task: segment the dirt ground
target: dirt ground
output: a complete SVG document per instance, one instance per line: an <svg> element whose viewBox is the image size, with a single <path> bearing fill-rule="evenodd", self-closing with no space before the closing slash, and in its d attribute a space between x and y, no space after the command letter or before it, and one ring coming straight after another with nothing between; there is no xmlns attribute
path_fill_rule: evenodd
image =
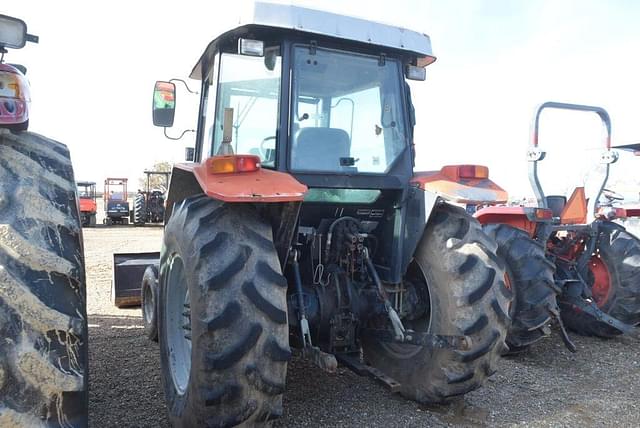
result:
<svg viewBox="0 0 640 428"><path fill-rule="evenodd" d="M392 394L372 380L342 369L335 375L327 374L295 356L289 367L284 415L277 426L346 426L387 427L462 426L640 426L640 345L637 340L626 337L608 340L572 336L580 351L575 354L567 352L556 331L553 336L536 344L529 352L502 360L497 374L492 377L486 386L447 406L426 407ZM119 252L158 251L161 243L162 227L100 226L84 230L87 269L90 346L90 423L92 427L168 427L160 376L158 346L143 337L140 309L119 310L111 304L112 253Z"/></svg>

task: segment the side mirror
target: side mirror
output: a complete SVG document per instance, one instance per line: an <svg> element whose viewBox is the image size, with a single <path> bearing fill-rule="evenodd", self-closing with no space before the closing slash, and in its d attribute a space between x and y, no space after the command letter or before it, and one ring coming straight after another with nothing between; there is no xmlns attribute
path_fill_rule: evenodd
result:
<svg viewBox="0 0 640 428"><path fill-rule="evenodd" d="M24 21L19 19L4 15L0 15L0 47L19 49L24 47L27 41L27 27Z"/></svg>
<svg viewBox="0 0 640 428"><path fill-rule="evenodd" d="M154 86L152 110L153 116L153 122L154 126L165 127L169 127L173 126L175 111L176 89L174 83L162 81L157 81Z"/></svg>

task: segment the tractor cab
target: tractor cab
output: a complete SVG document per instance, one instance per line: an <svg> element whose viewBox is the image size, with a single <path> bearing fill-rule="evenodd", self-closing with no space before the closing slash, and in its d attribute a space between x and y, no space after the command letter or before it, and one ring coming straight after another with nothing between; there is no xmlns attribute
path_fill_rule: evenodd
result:
<svg viewBox="0 0 640 428"><path fill-rule="evenodd" d="M267 13L267 9L288 9L288 6L257 3L254 14L247 24L225 33L211 42L192 71L191 78L201 80L202 101L195 154L196 161L217 155L228 154L257 156L261 168L289 172L300 182L314 188L349 189L402 189L412 176L413 158L412 132L414 120L409 90L404 78L425 80L425 66L435 61L428 36L404 29L381 25L388 31L372 34L365 21L339 16L334 29L325 27L323 17L334 21L336 15L315 11L292 16L285 13ZM175 86L170 82L158 82L154 96L154 120L157 125L172 125L175 105ZM312 197L318 198L327 192L312 192Z"/></svg>

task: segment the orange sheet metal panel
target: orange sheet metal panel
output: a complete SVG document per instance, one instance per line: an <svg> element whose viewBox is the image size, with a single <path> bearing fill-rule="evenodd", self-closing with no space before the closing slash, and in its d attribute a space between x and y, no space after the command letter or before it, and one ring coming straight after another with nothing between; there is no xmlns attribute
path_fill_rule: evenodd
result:
<svg viewBox="0 0 640 428"><path fill-rule="evenodd" d="M525 231L532 237L535 233L537 223L528 219L524 207L510 207L490 206L479 210L473 215L482 225L491 224L506 224Z"/></svg>
<svg viewBox="0 0 640 428"><path fill-rule="evenodd" d="M564 208L560 216L560 224L586 224L587 210L587 204L584 187L577 187L574 191Z"/></svg>
<svg viewBox="0 0 640 428"><path fill-rule="evenodd" d="M486 202L499 203L503 203L507 202L508 196L507 192L488 178L476 179L464 179L452 180L452 176L447 168L451 167L445 167L442 171L416 172L412 178L411 182L426 190L439 194L444 198L459 203L481 203Z"/></svg>
<svg viewBox="0 0 640 428"><path fill-rule="evenodd" d="M265 169L260 169L254 172L232 173L224 173L214 174L210 172L208 160L198 164L184 163L175 165L177 168L192 172L205 193L211 197L226 202L289 202L302 201L308 189L305 185L299 182L289 174Z"/></svg>

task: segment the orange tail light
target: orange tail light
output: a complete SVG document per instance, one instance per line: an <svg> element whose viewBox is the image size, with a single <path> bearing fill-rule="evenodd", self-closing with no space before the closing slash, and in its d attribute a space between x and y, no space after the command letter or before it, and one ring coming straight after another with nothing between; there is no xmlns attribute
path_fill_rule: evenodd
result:
<svg viewBox="0 0 640 428"><path fill-rule="evenodd" d="M221 174L247 172L254 172L261 168L260 157L253 155L227 155L225 156L214 156L207 159L207 171L211 174Z"/></svg>
<svg viewBox="0 0 640 428"><path fill-rule="evenodd" d="M454 181L461 179L488 179L489 175L489 171L488 167L479 165L454 165L450 166L446 166L441 169L442 174L446 176Z"/></svg>

